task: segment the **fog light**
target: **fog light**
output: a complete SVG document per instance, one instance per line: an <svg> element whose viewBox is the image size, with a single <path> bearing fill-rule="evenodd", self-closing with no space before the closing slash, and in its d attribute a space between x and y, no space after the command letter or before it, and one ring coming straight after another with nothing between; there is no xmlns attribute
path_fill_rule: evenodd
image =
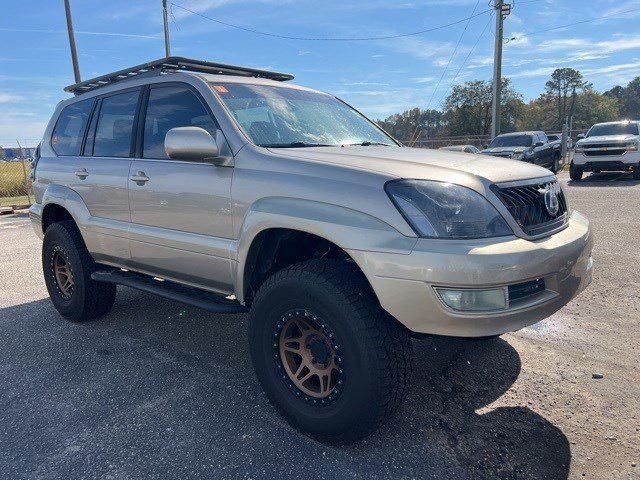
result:
<svg viewBox="0 0 640 480"><path fill-rule="evenodd" d="M454 310L475 312L482 311L505 310L508 305L508 294L506 288L500 288L481 290L453 289L436 288L437 293L445 304Z"/></svg>

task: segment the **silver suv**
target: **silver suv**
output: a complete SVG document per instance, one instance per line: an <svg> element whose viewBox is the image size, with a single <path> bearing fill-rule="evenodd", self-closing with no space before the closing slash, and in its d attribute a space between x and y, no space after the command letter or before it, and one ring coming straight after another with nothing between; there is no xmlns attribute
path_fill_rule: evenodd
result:
<svg viewBox="0 0 640 480"><path fill-rule="evenodd" d="M492 337L536 323L560 309L590 282L592 238L588 220L577 212L570 213L557 177L544 168L518 161L453 152L405 148L348 104L330 95L287 83L290 75L172 57L66 87L76 97L60 102L46 130L34 176L37 201L29 211L37 233L43 237L43 271L51 301L63 317L79 323L105 315L113 305L117 285L126 285L216 312L235 313L250 311L249 344L255 371L270 401L296 428L323 440L349 442L367 435L399 407L411 375L411 337L425 334L464 337Z"/></svg>

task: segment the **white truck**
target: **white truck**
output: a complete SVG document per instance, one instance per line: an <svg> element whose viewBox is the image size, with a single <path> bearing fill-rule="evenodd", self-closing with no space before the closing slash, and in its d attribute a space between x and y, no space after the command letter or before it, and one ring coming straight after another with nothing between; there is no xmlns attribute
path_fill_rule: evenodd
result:
<svg viewBox="0 0 640 480"><path fill-rule="evenodd" d="M570 165L570 178L574 181L581 181L584 172L600 173L602 171L633 171L633 179L640 180L640 154L638 147L640 140L640 121L619 121L595 124L590 128L585 136L576 143L573 160Z"/></svg>

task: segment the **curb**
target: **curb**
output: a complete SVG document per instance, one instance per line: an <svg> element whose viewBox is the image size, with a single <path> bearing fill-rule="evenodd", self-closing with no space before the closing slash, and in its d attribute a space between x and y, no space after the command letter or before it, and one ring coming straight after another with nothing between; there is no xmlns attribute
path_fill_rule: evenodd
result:
<svg viewBox="0 0 640 480"><path fill-rule="evenodd" d="M32 205L13 205L15 206L0 207L0 215L8 215L13 214L21 210L29 209L28 208Z"/></svg>

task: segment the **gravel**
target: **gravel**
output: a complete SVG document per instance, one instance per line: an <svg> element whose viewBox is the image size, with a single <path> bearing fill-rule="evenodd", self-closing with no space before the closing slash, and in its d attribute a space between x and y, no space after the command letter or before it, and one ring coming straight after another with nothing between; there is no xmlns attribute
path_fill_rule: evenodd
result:
<svg viewBox="0 0 640 480"><path fill-rule="evenodd" d="M513 334L485 342L437 338L415 341L416 367L411 391L400 415L368 439L348 447L327 447L292 430L267 403L253 374L246 345L246 317L218 316L121 287L113 310L104 320L78 326L60 319L48 300L40 272L40 244L24 215L0 216L0 476L6 478L100 478L123 479L152 478L373 478L494 479L640 478L636 465L640 457L640 290L638 273L640 262L640 184L628 175L599 173L578 184L568 184L564 172L562 178L571 206L589 217L596 233L594 283L567 307L543 322Z"/></svg>

